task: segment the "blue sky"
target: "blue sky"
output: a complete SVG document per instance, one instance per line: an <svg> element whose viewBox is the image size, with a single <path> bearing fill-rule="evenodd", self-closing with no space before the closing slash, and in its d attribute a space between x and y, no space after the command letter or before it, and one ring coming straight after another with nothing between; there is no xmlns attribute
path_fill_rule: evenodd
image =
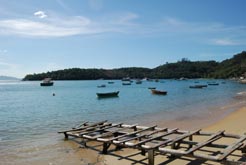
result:
<svg viewBox="0 0 246 165"><path fill-rule="evenodd" d="M183 58L187 58L193 61L200 60L213 60L220 61L231 57L235 54L245 50L246 42L246 15L245 10L246 4L246 0L188 0L184 1L176 0L68 0L44 0L40 1L26 0L0 0L0 75L4 75L15 76L21 78L28 74L44 72L61 69L77 67L82 68L103 68L107 69L123 67L145 67L152 68L168 62L175 62Z"/></svg>

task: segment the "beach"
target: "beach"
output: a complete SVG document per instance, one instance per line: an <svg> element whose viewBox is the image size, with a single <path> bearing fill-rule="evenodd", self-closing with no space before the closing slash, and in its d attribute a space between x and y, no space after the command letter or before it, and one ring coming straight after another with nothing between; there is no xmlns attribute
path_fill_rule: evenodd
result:
<svg viewBox="0 0 246 165"><path fill-rule="evenodd" d="M224 117L218 121L210 125L203 128L204 131L212 132L216 132L221 130L225 130L227 133L231 133L235 134L242 135L246 133L246 122L245 118L246 114L246 107L244 106L234 112L233 112L227 116ZM117 164L117 165L136 164L147 164L148 160L146 156L142 156L139 151L134 150L130 149L124 149L124 151L119 151L111 153L113 154L105 155L104 158L104 163L108 165L112 165ZM155 164L167 164L174 165L193 164L221 164L219 163L214 163L216 162L198 160L186 157L184 157L173 159L169 159L167 156L163 155L157 155L155 158ZM187 120L185 121L181 121L181 123L186 125L184 127L189 125L189 129L191 123ZM226 144L227 140L221 141ZM243 159L244 162L246 159L244 158ZM194 127L198 127L197 125ZM162 123L159 124L162 125Z"/></svg>

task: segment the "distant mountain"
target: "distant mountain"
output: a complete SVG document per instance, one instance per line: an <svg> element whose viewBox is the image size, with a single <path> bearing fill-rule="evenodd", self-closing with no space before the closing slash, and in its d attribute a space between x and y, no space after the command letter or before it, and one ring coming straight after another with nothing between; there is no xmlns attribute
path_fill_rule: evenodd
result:
<svg viewBox="0 0 246 165"><path fill-rule="evenodd" d="M104 79L122 79L123 77L140 78L148 77L149 78L179 78L183 77L188 78L225 78L238 77L242 76L246 77L246 52L244 51L235 55L231 58L225 60L221 62L211 61L190 61L184 57L182 60L175 63L168 63L164 64L152 69L147 68L135 67L124 68L112 69L86 69L74 68L55 71L45 73L31 74L26 75L23 80L41 80L47 77L49 77L55 80L94 80L103 78Z"/></svg>
<svg viewBox="0 0 246 165"><path fill-rule="evenodd" d="M0 80L21 80L17 78L16 77L4 76L0 76Z"/></svg>

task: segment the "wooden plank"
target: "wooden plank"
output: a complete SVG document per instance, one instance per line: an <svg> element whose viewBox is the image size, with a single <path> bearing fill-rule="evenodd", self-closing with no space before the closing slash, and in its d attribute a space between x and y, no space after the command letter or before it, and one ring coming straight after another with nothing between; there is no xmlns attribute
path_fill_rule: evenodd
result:
<svg viewBox="0 0 246 165"><path fill-rule="evenodd" d="M120 124L113 124L112 126L112 124L105 127L101 129L94 130L86 132L81 133L79 134L82 138L83 136L84 135L91 134L92 133L104 131L111 128L117 127L122 125L122 123L118 123Z"/></svg>
<svg viewBox="0 0 246 165"><path fill-rule="evenodd" d="M192 131L183 135L179 136L172 140L171 144L175 143L188 137L192 135L196 134L201 131L201 129L197 129L199 130Z"/></svg>
<svg viewBox="0 0 246 165"><path fill-rule="evenodd" d="M224 152L218 159L219 160L223 160L224 159L233 152L243 145L243 143L239 143L235 144L231 146L228 147Z"/></svg>
<svg viewBox="0 0 246 165"><path fill-rule="evenodd" d="M126 143L127 146L129 146L133 147L138 146L151 141L164 137L173 133L177 131L178 129L179 128L174 128L176 129L173 129L166 133L159 135L158 136L143 140L139 142L134 144L132 143Z"/></svg>
<svg viewBox="0 0 246 165"><path fill-rule="evenodd" d="M234 143L226 148L224 152L219 158L219 160L222 160L230 154L236 150L240 147L244 145L243 144L242 142L246 140L246 136L243 136Z"/></svg>
<svg viewBox="0 0 246 165"><path fill-rule="evenodd" d="M148 127L144 129L132 132L124 134L124 135L119 136L111 138L106 140L105 139L103 140L109 142L120 138L122 138L128 136L134 135L148 130L153 129L157 126L156 125L154 126Z"/></svg>
<svg viewBox="0 0 246 165"><path fill-rule="evenodd" d="M188 149L188 153L191 153L203 147L208 144L212 143L212 142L217 140L222 137L220 136L226 131L220 131L214 134L208 139L204 142L200 143L199 142L196 146L192 147L189 151Z"/></svg>
<svg viewBox="0 0 246 165"><path fill-rule="evenodd" d="M143 148L148 149L152 149L157 148L161 146L162 146L166 145L165 146L170 143L171 143L171 145L176 142L184 139L199 132L200 130L201 129L194 131L186 133L173 139L168 139L156 145L150 147L145 145L142 145Z"/></svg>
<svg viewBox="0 0 246 165"><path fill-rule="evenodd" d="M103 142L108 140L106 139L102 139L109 136L113 136L113 134L124 130L127 129L132 129L136 127L138 125L130 125L132 126L127 126L116 130L105 133L91 137L86 135L82 136L86 138L90 138L97 139L99 141L103 141Z"/></svg>
<svg viewBox="0 0 246 165"><path fill-rule="evenodd" d="M73 131L71 132L75 132L76 134L76 132L80 134L81 133L87 131L94 131L99 128L99 129L103 129L101 128L106 127L112 125L112 123L104 123L101 125L91 126L91 127L81 130Z"/></svg>
<svg viewBox="0 0 246 165"><path fill-rule="evenodd" d="M162 131L167 130L167 128L163 128L163 129L156 130L147 134L140 135L135 137L130 138L120 141L113 141L114 144L118 144L123 143L134 140L140 138L144 137L145 138L154 134L158 133Z"/></svg>
<svg viewBox="0 0 246 165"><path fill-rule="evenodd" d="M86 125L88 122L87 120L86 122L85 122L81 124L79 124L73 127L72 129L76 129L81 128L81 127Z"/></svg>
<svg viewBox="0 0 246 165"><path fill-rule="evenodd" d="M72 129L64 131L57 132L59 133L63 133L70 132L74 131L83 130L87 128L92 127L98 125L100 125L108 121L106 120L99 122L89 125L86 126L81 128L76 129Z"/></svg>
<svg viewBox="0 0 246 165"><path fill-rule="evenodd" d="M216 133L211 136L210 138L205 141L201 143L199 143L195 146L186 151L166 148L161 148L161 147L157 149L161 152L168 153L170 154L182 156L185 155L190 154L195 151L203 147L208 144L212 143L212 142L217 140L222 137L220 135L224 133L224 131L220 131ZM173 142L172 143L173 145Z"/></svg>

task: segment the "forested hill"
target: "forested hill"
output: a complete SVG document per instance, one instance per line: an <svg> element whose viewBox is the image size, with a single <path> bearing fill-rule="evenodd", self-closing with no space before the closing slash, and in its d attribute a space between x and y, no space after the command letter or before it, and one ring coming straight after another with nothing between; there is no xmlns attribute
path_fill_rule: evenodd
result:
<svg viewBox="0 0 246 165"><path fill-rule="evenodd" d="M151 78L178 78L182 77L191 78L223 78L238 77L246 72L246 52L244 51L235 55L230 59L225 60L221 62L211 61L190 61L185 58L175 63L167 63L152 69L146 68L136 67L113 69L86 69L74 68L55 71L45 73L33 74L27 74L23 80L41 80L47 77L49 77L55 80L89 80L102 79L100 78L107 79L120 79L124 77L138 78L142 78L146 77Z"/></svg>

